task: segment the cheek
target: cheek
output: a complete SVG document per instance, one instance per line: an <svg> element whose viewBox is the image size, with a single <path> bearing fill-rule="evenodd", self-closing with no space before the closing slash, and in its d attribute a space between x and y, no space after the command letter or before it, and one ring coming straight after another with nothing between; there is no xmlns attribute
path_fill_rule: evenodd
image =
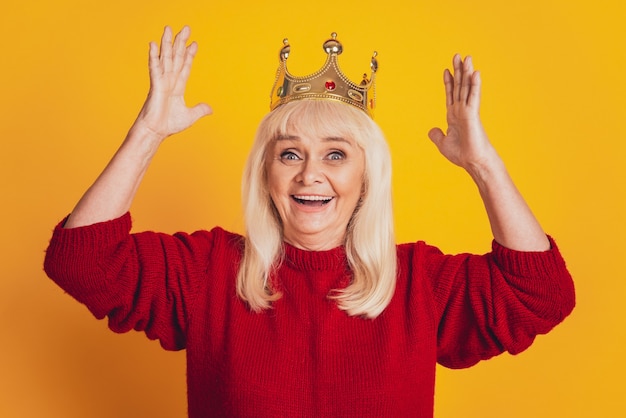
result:
<svg viewBox="0 0 626 418"><path fill-rule="evenodd" d="M270 192L275 188L276 184L276 180L277 178L274 167L271 160L266 160L265 165L265 179L267 188Z"/></svg>
<svg viewBox="0 0 626 418"><path fill-rule="evenodd" d="M364 170L360 166L358 170L350 170L349 174L344 177L344 181L342 183L342 187L348 194L359 197L361 196L364 189L364 181L365 175Z"/></svg>
<svg viewBox="0 0 626 418"><path fill-rule="evenodd" d="M288 183L286 180L286 173L282 172L274 165L269 165L266 169L267 188L272 199L276 204L276 199L280 198L284 193L287 187Z"/></svg>

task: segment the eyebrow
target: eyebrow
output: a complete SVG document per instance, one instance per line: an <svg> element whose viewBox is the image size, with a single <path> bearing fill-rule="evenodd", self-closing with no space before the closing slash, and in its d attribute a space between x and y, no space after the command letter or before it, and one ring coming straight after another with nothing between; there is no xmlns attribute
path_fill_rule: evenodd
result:
<svg viewBox="0 0 626 418"><path fill-rule="evenodd" d="M352 146L352 142L347 139L343 137L337 136L329 136L327 137L323 137L322 140L326 142L342 142ZM286 140L290 140L299 141L300 139L301 138L296 135L282 134L278 134L275 138L276 141Z"/></svg>

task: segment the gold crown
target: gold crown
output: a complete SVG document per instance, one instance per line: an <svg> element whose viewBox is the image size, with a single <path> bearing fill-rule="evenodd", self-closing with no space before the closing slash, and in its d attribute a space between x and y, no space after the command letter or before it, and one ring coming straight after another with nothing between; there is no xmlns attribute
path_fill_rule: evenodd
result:
<svg viewBox="0 0 626 418"><path fill-rule="evenodd" d="M302 77L293 76L287 69L286 62L290 52L290 46L287 39L283 40L283 46L280 52L280 63L276 75L276 79L271 94L270 109L273 110L279 106L294 100L311 99L327 99L339 101L353 105L364 111L372 118L375 106L375 74L378 68L377 53L374 52L370 62L371 74L370 80L365 73L363 79L359 84L353 82L345 76L338 65L337 58L343 51L343 45L336 39L337 34L333 32L331 38L324 42L323 47L328 56L325 63L320 70L310 75Z"/></svg>

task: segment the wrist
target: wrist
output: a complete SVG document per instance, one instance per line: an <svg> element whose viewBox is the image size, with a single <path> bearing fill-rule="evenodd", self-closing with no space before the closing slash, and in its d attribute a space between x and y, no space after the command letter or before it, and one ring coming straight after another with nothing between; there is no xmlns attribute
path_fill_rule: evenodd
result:
<svg viewBox="0 0 626 418"><path fill-rule="evenodd" d="M168 136L156 130L148 123L140 117L139 117L131 127L128 134L128 139L135 138L139 140L144 143L152 145L158 147Z"/></svg>
<svg viewBox="0 0 626 418"><path fill-rule="evenodd" d="M481 188L486 185L491 183L499 178L508 177L508 174L505 166L502 160L493 147L491 147L489 151L480 159L472 162L467 165L465 169L477 185Z"/></svg>

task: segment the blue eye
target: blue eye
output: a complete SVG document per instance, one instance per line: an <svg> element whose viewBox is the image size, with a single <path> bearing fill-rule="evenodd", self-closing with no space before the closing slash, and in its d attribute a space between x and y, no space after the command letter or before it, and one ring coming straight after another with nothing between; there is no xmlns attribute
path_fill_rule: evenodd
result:
<svg viewBox="0 0 626 418"><path fill-rule="evenodd" d="M334 161L337 161L345 159L345 157L344 153L338 151L334 151L327 156L327 159Z"/></svg>
<svg viewBox="0 0 626 418"><path fill-rule="evenodd" d="M297 155L290 151L286 151L281 154L280 155L281 160L298 160L301 158L297 156Z"/></svg>
<svg viewBox="0 0 626 418"><path fill-rule="evenodd" d="M291 151L285 151L280 154L280 160L288 162L295 162L301 160L301 158L295 153Z"/></svg>

